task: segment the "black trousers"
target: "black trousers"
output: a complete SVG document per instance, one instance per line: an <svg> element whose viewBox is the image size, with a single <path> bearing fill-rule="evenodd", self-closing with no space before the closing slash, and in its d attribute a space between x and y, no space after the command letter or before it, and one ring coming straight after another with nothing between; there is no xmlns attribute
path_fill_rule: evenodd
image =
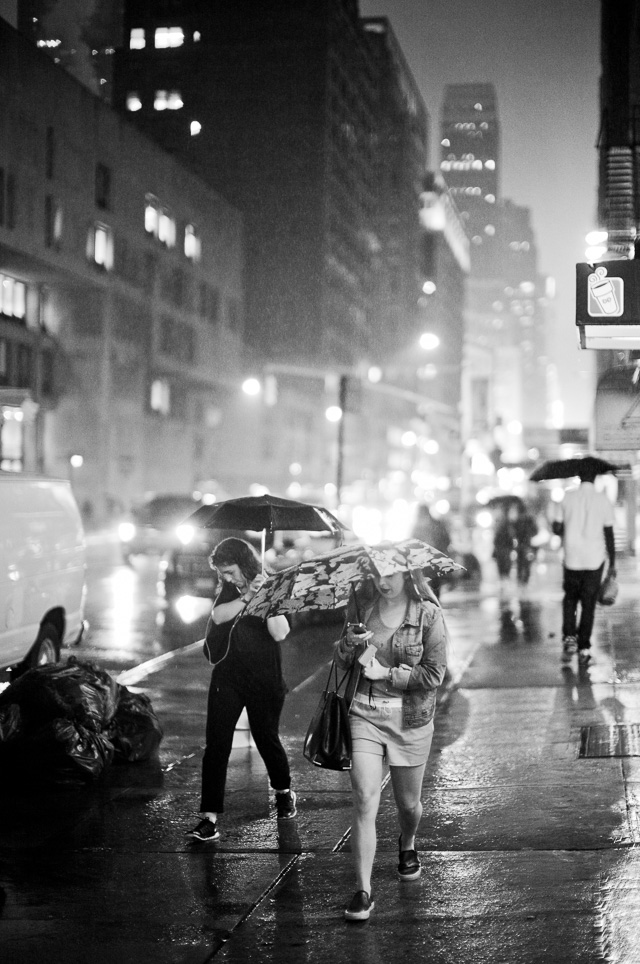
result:
<svg viewBox="0 0 640 964"><path fill-rule="evenodd" d="M563 587L564 592L563 605L563 617L562 630L563 636L577 636L577 644L579 650L589 649L594 621L598 594L604 568L604 564L596 570L573 570L564 568ZM578 606L580 606L580 616L578 621Z"/></svg>
<svg viewBox="0 0 640 964"><path fill-rule="evenodd" d="M224 812L224 796L229 758L231 752L235 728L242 711L246 707L253 738L266 767L272 788L276 790L290 789L290 770L288 758L279 737L279 723L285 697L284 692L270 688L266 682L262 691L243 690L241 682L225 677L222 673L213 671L209 690L206 731L206 744L202 765L202 789L200 811L219 813Z"/></svg>

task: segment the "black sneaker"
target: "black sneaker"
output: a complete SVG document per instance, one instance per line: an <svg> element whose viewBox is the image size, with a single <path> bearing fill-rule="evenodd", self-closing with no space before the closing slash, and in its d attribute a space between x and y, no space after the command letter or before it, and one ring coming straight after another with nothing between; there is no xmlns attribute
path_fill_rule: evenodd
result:
<svg viewBox="0 0 640 964"><path fill-rule="evenodd" d="M563 637L563 648L561 660L563 665L567 665L571 663L573 657L577 651L577 637L568 635Z"/></svg>
<svg viewBox="0 0 640 964"><path fill-rule="evenodd" d="M296 804L297 796L295 792L291 790L280 792L276 792L275 798L277 815L277 819L289 819L295 817L297 813Z"/></svg>
<svg viewBox="0 0 640 964"><path fill-rule="evenodd" d="M401 881L409 881L417 879L421 874L421 864L417 853L415 849L412 850L399 850L398 877ZM399 839L399 846L401 846L401 836Z"/></svg>
<svg viewBox="0 0 640 964"><path fill-rule="evenodd" d="M220 838L220 834L217 827L217 822L204 818L193 830L187 831L187 835L202 842L211 842Z"/></svg>
<svg viewBox="0 0 640 964"><path fill-rule="evenodd" d="M368 893L364 890L360 890L355 893L351 901L344 911L344 916L347 921L358 921L367 920L375 906L375 904Z"/></svg>

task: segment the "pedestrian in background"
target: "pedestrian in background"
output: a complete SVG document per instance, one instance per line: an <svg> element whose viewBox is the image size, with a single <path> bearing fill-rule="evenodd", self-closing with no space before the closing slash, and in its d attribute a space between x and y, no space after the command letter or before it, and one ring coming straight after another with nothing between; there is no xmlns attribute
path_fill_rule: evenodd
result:
<svg viewBox="0 0 640 964"><path fill-rule="evenodd" d="M202 764L202 787L200 809L203 819L187 834L203 843L219 839L218 817L224 810L224 796L228 764L235 728L242 711L246 709L253 739L266 767L275 796L277 819L293 818L296 814L296 794L291 788L289 760L279 737L279 723L287 688L282 673L280 642L289 634L289 623L284 615L263 619L242 614L264 580L260 558L251 545L243 540L231 537L221 541L210 554L210 564L221 574L221 590L214 603L205 639L210 661L214 663L209 690L206 729L206 744Z"/></svg>
<svg viewBox="0 0 640 964"><path fill-rule="evenodd" d="M423 503L418 506L416 518L412 531L412 537L420 540L437 549L445 555L450 555L451 541L451 534L449 528L444 519L436 515L428 505ZM439 600L442 588L443 577L435 575L429 578L431 589Z"/></svg>
<svg viewBox="0 0 640 964"><path fill-rule="evenodd" d="M552 523L553 533L562 537L563 551L563 593L562 628L563 642L562 663L568 666L577 650L579 665L585 667L589 663L592 632L599 589L601 584L605 560L608 555L610 572L615 575L615 548L613 528L614 518L613 506L605 493L596 491L594 484L597 472L585 467L580 474L581 483L578 488L567 492L561 507L562 518Z"/></svg>
<svg viewBox="0 0 640 964"><path fill-rule="evenodd" d="M516 544L516 565L517 581L520 586L526 586L530 578L532 564L536 556L536 551L531 542L538 533L538 526L533 515L527 508L519 512L514 522L514 532Z"/></svg>
<svg viewBox="0 0 640 964"><path fill-rule="evenodd" d="M364 639L377 648L364 666L350 710L352 741L352 768L350 772L355 813L351 835L357 890L343 913L347 921L366 921L374 907L371 889L371 878L377 842L376 821L380 800L384 764L389 766L400 831L397 876L402 881L411 881L420 877L421 867L415 840L422 813L421 793L425 769L432 741L437 688L444 680L446 669L446 631L443 612L420 573L397 572L392 575L365 580L348 612L348 620L357 620L356 612L363 613L367 633L355 634L349 623L346 632L336 646L336 662L343 668L352 665Z"/></svg>
<svg viewBox="0 0 640 964"><path fill-rule="evenodd" d="M518 511L515 506L511 506L502 511L495 527L494 536L493 556L496 562L499 577L502 582L510 578L513 561L514 551L517 545L516 532L516 522Z"/></svg>

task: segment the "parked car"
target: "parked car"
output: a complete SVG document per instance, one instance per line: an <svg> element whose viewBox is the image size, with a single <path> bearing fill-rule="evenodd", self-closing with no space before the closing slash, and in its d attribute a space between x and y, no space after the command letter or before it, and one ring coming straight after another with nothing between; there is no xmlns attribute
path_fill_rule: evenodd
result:
<svg viewBox="0 0 640 964"><path fill-rule="evenodd" d="M58 662L62 645L72 645L80 641L85 627L84 616L86 566L84 533L80 513L68 481L0 472L0 670L11 669L13 677L34 666Z"/></svg>
<svg viewBox="0 0 640 964"><path fill-rule="evenodd" d="M182 544L187 544L193 536L195 529L184 521L203 503L189 494L163 494L150 497L134 507L128 517L119 523L118 532L124 561L130 563L133 556L140 554L162 554Z"/></svg>

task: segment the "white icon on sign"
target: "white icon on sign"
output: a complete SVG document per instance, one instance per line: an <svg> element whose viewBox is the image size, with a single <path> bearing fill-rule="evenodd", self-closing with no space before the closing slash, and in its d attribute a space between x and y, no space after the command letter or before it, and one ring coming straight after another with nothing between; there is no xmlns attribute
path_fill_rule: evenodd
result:
<svg viewBox="0 0 640 964"><path fill-rule="evenodd" d="M592 317L618 317L622 315L624 310L624 283L622 278L616 277L608 278L606 267L600 266L594 272L588 276L588 314Z"/></svg>

